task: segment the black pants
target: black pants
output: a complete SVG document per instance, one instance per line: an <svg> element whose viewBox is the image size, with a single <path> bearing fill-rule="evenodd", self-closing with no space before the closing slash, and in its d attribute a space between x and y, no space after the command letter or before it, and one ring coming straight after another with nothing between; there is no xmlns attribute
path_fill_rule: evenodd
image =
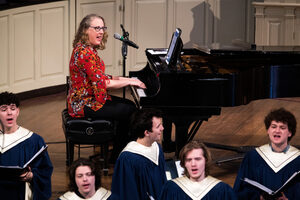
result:
<svg viewBox="0 0 300 200"><path fill-rule="evenodd" d="M106 101L106 102L102 108L96 111L92 110L90 107L86 106L84 108L84 113L85 117L100 118L111 120L115 120L117 121L117 125L116 136L114 141L114 145L111 159L115 161L119 154L126 145L130 140L131 139L129 133L130 118L133 112L135 112L137 109L134 103L131 101L127 99L122 98L115 96L111 96L112 100L110 101Z"/></svg>

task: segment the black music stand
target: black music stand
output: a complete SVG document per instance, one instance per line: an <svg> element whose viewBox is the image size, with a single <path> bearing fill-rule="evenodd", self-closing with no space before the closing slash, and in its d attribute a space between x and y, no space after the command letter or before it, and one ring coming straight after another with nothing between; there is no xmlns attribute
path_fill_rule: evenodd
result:
<svg viewBox="0 0 300 200"><path fill-rule="evenodd" d="M129 39L129 34L124 28L122 24L120 24L123 34L124 35L120 38L116 38L122 41L122 48L121 52L122 50L123 62L123 77L127 76L126 75L126 63L127 53L128 45L133 47L135 48L139 48L138 46L131 41ZM123 98L125 98L125 86L123 89Z"/></svg>
<svg viewBox="0 0 300 200"><path fill-rule="evenodd" d="M126 75L126 63L127 55L128 47L127 43L123 42L122 43L122 51L121 49L123 60L123 77L127 76ZM122 28L123 38L128 40L129 38L129 33L126 31L125 30L122 24L120 24L121 30ZM127 88L123 87L123 98L125 98L125 89Z"/></svg>

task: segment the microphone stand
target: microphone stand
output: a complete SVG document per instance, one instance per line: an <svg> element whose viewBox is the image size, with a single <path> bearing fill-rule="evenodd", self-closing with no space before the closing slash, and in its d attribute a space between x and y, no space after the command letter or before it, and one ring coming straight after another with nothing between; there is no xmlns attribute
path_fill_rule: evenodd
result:
<svg viewBox="0 0 300 200"><path fill-rule="evenodd" d="M127 76L126 75L126 63L127 55L128 45L124 42L122 42L122 49L123 65L123 77ZM123 34L123 38L127 40L129 40L129 33L126 31L125 30L122 24L120 24ZM126 95L125 94L126 87L123 87L123 97L124 99Z"/></svg>

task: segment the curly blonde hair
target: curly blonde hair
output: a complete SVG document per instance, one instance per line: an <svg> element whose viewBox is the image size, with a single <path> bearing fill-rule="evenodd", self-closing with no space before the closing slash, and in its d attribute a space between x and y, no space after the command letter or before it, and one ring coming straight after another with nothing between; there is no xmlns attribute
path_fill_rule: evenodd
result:
<svg viewBox="0 0 300 200"><path fill-rule="evenodd" d="M105 23L104 18L98 15L94 14L90 14L86 16L85 16L80 23L79 27L76 33L75 38L73 41L73 48L75 48L77 44L77 43L81 42L83 44L90 45L89 42L88 37L87 30L90 26L93 19L98 18L102 20L105 27ZM94 48L102 50L105 49L105 45L107 41L108 35L106 31L105 31L100 45L95 46Z"/></svg>

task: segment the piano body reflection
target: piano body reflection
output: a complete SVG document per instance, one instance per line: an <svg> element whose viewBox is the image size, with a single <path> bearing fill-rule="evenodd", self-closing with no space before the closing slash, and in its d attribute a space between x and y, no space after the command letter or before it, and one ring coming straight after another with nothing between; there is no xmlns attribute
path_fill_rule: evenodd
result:
<svg viewBox="0 0 300 200"><path fill-rule="evenodd" d="M174 65L166 65L164 61L166 53L166 49L146 49L146 54L148 61L146 66L139 71L133 71L129 72L129 77L135 77L144 82L147 88L146 90L138 89L131 86L132 94L136 103L140 108L145 107L150 107L162 110L169 120L175 124L175 132L176 154L178 156L179 151L188 141L192 140L203 120L207 120L213 115L220 115L221 107L228 106L236 106L246 104L253 100L267 98L290 97L300 96L300 61L299 56L300 52L270 52L251 50L216 50L182 49L179 61ZM189 128L193 122L195 122L189 132Z"/></svg>

